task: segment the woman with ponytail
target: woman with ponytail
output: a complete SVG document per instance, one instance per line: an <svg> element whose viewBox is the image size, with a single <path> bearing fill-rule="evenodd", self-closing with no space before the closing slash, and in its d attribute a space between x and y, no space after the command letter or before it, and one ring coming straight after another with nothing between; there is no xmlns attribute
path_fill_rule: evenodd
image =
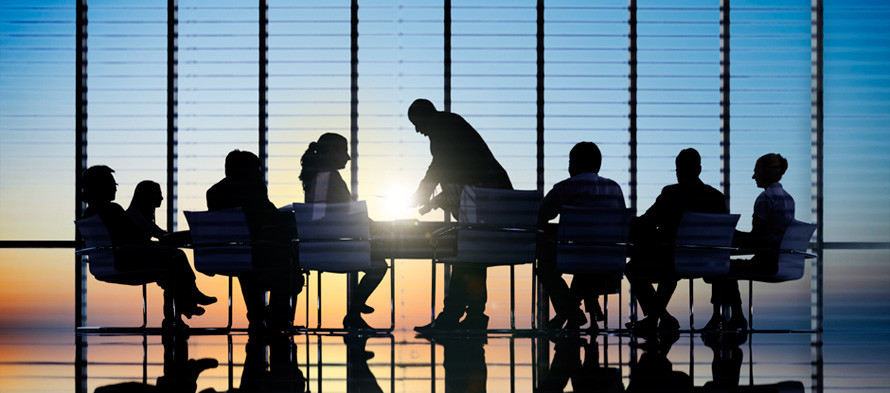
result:
<svg viewBox="0 0 890 393"><path fill-rule="evenodd" d="M344 168L349 159L347 139L341 135L334 133L325 133L315 142L311 142L301 159L301 172L299 176L305 196L305 203L344 203L352 201L352 196L345 182L338 171ZM366 304L367 300L385 276L387 267L384 260L375 258L371 261L372 265L371 269L365 271L352 296L349 308L343 322L344 327L348 329L372 329L363 319L360 314L372 313L374 309Z"/></svg>

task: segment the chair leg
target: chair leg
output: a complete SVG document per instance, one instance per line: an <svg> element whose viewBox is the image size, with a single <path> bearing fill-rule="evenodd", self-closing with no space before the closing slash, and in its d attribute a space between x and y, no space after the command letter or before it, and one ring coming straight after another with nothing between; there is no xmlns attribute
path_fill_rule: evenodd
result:
<svg viewBox="0 0 890 393"><path fill-rule="evenodd" d="M232 325L233 317L233 302L232 298L233 288L233 280L232 276L228 276L228 301L227 308L228 306L227 319L227 324L226 329L231 329Z"/></svg>
<svg viewBox="0 0 890 393"><path fill-rule="evenodd" d="M753 331L753 280L748 280L749 284L748 293L748 317L749 331Z"/></svg>
<svg viewBox="0 0 890 393"><path fill-rule="evenodd" d="M434 258L431 262L432 266L431 267L431 297L430 302L431 306L430 313L430 323L433 323L435 320L435 304L436 282L436 267L435 254Z"/></svg>
<svg viewBox="0 0 890 393"><path fill-rule="evenodd" d="M511 330L515 330L515 272L514 265L510 265L510 326Z"/></svg>
<svg viewBox="0 0 890 393"><path fill-rule="evenodd" d="M147 324L147 286L146 284L142 284L142 304L143 322L141 328L146 328Z"/></svg>
<svg viewBox="0 0 890 393"><path fill-rule="evenodd" d="M321 329L322 309L321 291L322 283L322 273L320 270L317 274L317 329Z"/></svg>
<svg viewBox="0 0 890 393"><path fill-rule="evenodd" d="M694 331L694 305L693 300L694 296L693 291L693 283L694 279L690 277L689 282L689 329Z"/></svg>
<svg viewBox="0 0 890 393"><path fill-rule="evenodd" d="M391 323L390 330L395 330L395 293L396 289L395 284L395 260L391 258L390 265L390 273L391 295L390 303L391 309Z"/></svg>

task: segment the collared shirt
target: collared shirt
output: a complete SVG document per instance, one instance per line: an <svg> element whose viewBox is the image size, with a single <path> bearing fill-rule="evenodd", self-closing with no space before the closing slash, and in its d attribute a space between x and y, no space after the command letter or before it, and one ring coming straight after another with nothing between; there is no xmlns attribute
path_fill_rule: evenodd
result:
<svg viewBox="0 0 890 393"><path fill-rule="evenodd" d="M762 220L766 223L765 233L771 242L777 245L781 242L785 230L790 223L794 219L795 211L795 203L792 197L785 191L780 183L777 182L770 185L756 198L753 210L753 217Z"/></svg>
<svg viewBox="0 0 890 393"><path fill-rule="evenodd" d="M539 214L539 222L544 223L556 217L563 206L579 206L612 208L621 209L625 208L625 202L621 188L616 182L592 172L585 172L556 183L543 199Z"/></svg>

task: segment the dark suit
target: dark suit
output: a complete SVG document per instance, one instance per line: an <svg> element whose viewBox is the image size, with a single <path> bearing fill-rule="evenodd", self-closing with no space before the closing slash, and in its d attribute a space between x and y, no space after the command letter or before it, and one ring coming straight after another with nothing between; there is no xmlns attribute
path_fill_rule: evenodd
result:
<svg viewBox="0 0 890 393"><path fill-rule="evenodd" d="M490 188L513 189L508 174L495 158L485 142L475 129L459 115L448 112L435 112L425 130L429 138L432 160L421 183L440 184L444 190L447 184L449 189L460 190L462 186L467 185ZM463 265L457 262L453 267L448 294L444 300L443 314L458 319L464 312L478 314L484 312L487 296L487 271L485 267ZM450 209L457 219L459 195L449 195L442 193L434 200L435 204L444 209Z"/></svg>
<svg viewBox="0 0 890 393"><path fill-rule="evenodd" d="M645 315L657 315L664 311L676 287L678 280L673 272L672 250L670 246L674 241L680 219L685 211L708 213L728 213L725 197L721 192L705 184L698 178L691 181L666 186L646 213L634 220L631 227L631 240L636 246L626 269L626 274L642 310ZM652 285L652 281L659 284L657 293Z"/></svg>

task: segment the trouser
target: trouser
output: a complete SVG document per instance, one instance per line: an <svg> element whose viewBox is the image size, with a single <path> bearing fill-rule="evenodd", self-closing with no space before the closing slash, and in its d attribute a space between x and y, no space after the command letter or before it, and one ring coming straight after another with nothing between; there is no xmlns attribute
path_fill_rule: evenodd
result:
<svg viewBox="0 0 890 393"><path fill-rule="evenodd" d="M626 271L626 275L631 285L631 289L639 304L641 309L646 316L660 316L666 312L666 307L676 288L679 280L663 265L656 265L631 261L627 264ZM658 284L657 290L652 286L653 282Z"/></svg>
<svg viewBox="0 0 890 393"><path fill-rule="evenodd" d="M357 285L350 303L350 313L358 312L361 307L366 304L369 297L382 281L387 271L387 266L385 261L381 259L373 259L371 268L365 271L363 276Z"/></svg>
<svg viewBox="0 0 890 393"><path fill-rule="evenodd" d="M451 278L448 293L444 300L444 307L442 313L449 317L456 318L460 318L464 313L471 314L483 314L487 300L487 268L483 266L460 264L455 264L452 268Z"/></svg>

